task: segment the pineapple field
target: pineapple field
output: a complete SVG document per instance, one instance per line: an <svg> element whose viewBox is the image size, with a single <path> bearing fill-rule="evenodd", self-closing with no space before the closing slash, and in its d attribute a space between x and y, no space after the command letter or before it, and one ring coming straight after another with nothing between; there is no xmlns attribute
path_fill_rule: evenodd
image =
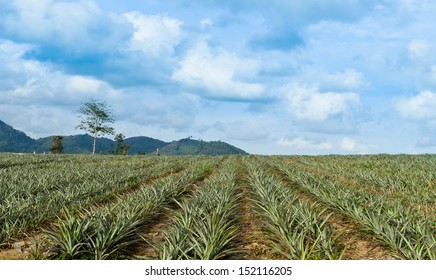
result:
<svg viewBox="0 0 436 280"><path fill-rule="evenodd" d="M317 260L386 259L436 260L436 155L264 156L231 155L227 156L121 156L10 154L0 154L0 259L98 259L193 260Z"/></svg>

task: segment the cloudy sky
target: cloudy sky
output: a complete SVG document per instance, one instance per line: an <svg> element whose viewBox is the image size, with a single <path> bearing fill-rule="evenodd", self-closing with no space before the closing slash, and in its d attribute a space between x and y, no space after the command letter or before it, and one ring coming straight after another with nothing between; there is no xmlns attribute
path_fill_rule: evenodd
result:
<svg viewBox="0 0 436 280"><path fill-rule="evenodd" d="M169 141L191 136L195 139L222 140L255 154L289 154L436 153L436 2L431 0L188 0L152 0L144 1L124 0L0 0L0 119L34 138L56 134L67 135L85 133L74 128L78 123L78 109L89 97L104 101L112 107L115 119L114 129L128 137L142 135Z"/></svg>

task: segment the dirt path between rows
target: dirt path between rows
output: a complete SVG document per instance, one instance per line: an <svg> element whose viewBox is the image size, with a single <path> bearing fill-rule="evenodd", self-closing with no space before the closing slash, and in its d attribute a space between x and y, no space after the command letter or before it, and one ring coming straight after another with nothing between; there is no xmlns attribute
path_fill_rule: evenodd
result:
<svg viewBox="0 0 436 280"><path fill-rule="evenodd" d="M240 175L240 183L242 187L241 217L240 221L241 225L238 238L240 243L239 250L240 248L241 253L237 255L237 259L248 260L271 260L280 259L280 256L274 253L269 244L272 242L263 234L260 226L261 222L259 218L253 213L253 207L251 199L251 194L248 186L247 177L248 177L245 165L239 160L238 162Z"/></svg>

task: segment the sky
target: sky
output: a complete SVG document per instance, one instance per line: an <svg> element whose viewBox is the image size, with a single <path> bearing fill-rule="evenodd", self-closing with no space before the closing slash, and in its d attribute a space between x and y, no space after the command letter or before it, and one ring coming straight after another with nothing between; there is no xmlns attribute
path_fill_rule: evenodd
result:
<svg viewBox="0 0 436 280"><path fill-rule="evenodd" d="M79 122L78 108L91 98L107 103L113 111L115 131L128 137L147 136L167 141L190 137L207 141L222 140L253 154L309 154L436 153L436 7L436 2L429 0L284 0L160 0L137 1L129 0L0 0L0 119L34 138L86 133L75 128Z"/></svg>

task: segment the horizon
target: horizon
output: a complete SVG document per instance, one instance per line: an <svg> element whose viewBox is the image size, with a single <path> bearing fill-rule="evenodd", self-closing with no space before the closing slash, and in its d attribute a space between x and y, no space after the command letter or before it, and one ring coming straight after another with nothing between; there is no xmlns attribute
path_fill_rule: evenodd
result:
<svg viewBox="0 0 436 280"><path fill-rule="evenodd" d="M314 157L321 156L369 156L386 155L390 156L409 155L436 155L435 153L372 153L362 154L364 153L356 154L339 154L335 153L327 154L274 154L264 154L248 153L245 155L268 156L309 156L307 157L316 156ZM246 151L238 147L226 142L219 140L210 140L196 139L191 136L182 138L175 140L164 140L144 135L138 135L136 136L125 137L124 141L125 140L133 138L139 138L143 137L148 138L155 140L164 142L166 144L170 144L173 142L179 142L177 141L188 139L196 141L203 141L208 143L213 142L222 142L230 145L242 150L246 153ZM81 134L63 135L56 134L42 137L38 138L33 138L22 131L18 130L20 132L24 133L28 137L32 139L37 141L42 139L49 138L57 136L67 137L82 136L89 136L92 140L93 136L87 132ZM104 135L102 136L98 136L97 139L104 139L116 142L115 140ZM25 152L0 152L1 153L8 153L27 154ZM132 153L127 155L133 155ZM33 152L26 152L31 153Z"/></svg>
<svg viewBox="0 0 436 280"><path fill-rule="evenodd" d="M74 0L47 0L43 1L17 0L0 0L0 104L1 120L34 139L58 135L80 135L83 131L75 129L79 121L77 109L90 98L104 101L112 108L115 120L113 127L127 138L143 136L168 142L191 136L195 139L226 142L251 154L271 155L402 154L436 154L436 40L431 32L436 24L436 2L413 0L328 1L316 0L300 1L258 0L187 1L179 0L158 1Z"/></svg>

